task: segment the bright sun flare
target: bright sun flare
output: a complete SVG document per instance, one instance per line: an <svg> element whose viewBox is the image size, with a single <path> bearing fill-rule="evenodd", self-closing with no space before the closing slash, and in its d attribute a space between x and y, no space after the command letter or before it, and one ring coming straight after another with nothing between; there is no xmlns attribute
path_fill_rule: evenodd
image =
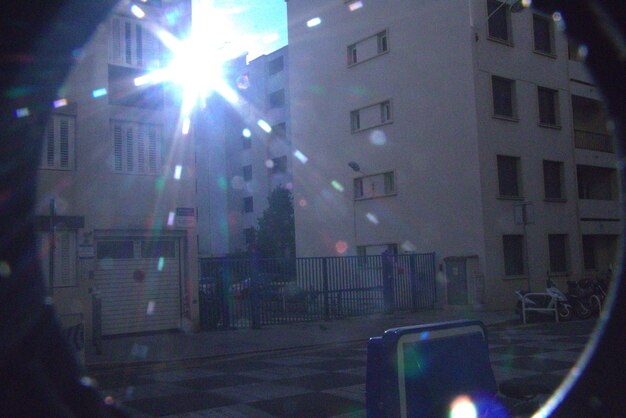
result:
<svg viewBox="0 0 626 418"><path fill-rule="evenodd" d="M163 44L172 54L172 58L163 68L155 69L133 81L136 86L170 82L180 86L182 99L181 112L181 123L183 134L189 133L191 114L196 106L202 106L207 98L217 92L230 103L235 105L239 100L239 94L231 88L224 79L223 66L228 61L245 54L255 41L251 36L247 37L233 27L227 11L214 7L211 0L192 0L193 16L189 35L181 40L162 28L155 28L154 32ZM132 12L138 17L144 12L134 4Z"/></svg>

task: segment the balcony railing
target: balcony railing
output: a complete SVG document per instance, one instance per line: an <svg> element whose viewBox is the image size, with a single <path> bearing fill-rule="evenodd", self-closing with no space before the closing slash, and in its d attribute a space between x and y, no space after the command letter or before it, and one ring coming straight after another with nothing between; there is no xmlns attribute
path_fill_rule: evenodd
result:
<svg viewBox="0 0 626 418"><path fill-rule="evenodd" d="M574 130L575 136L575 148L611 153L614 153L613 143L610 135L602 133L586 131L577 129Z"/></svg>

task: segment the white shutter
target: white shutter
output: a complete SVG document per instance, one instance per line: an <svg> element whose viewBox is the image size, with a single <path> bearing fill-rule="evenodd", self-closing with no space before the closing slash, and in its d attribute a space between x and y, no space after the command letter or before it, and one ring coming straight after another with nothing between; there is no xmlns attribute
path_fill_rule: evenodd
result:
<svg viewBox="0 0 626 418"><path fill-rule="evenodd" d="M124 171L130 172L134 172L134 154L133 127L128 126L126 129L126 170Z"/></svg>
<svg viewBox="0 0 626 418"><path fill-rule="evenodd" d="M139 173L144 173L145 171L145 127L143 126L138 127L137 142L137 168Z"/></svg>
<svg viewBox="0 0 626 418"><path fill-rule="evenodd" d="M59 168L69 168L70 156L70 125L69 118L63 117L58 119L60 124L59 129Z"/></svg>
<svg viewBox="0 0 626 418"><path fill-rule="evenodd" d="M158 159L157 142L159 139L156 129L153 125L149 129L149 144L148 149L149 171L150 173L154 174L158 172Z"/></svg>
<svg viewBox="0 0 626 418"><path fill-rule="evenodd" d="M118 124L114 124L113 128L114 156L114 170L122 172L122 127Z"/></svg>
<svg viewBox="0 0 626 418"><path fill-rule="evenodd" d="M55 145L55 127L54 118L50 118L46 128L46 147L44 156L43 167L54 167Z"/></svg>
<svg viewBox="0 0 626 418"><path fill-rule="evenodd" d="M74 286L76 283L76 253L75 232L71 231L55 231L55 237L56 245L55 252L54 275L54 286L57 287Z"/></svg>
<svg viewBox="0 0 626 418"><path fill-rule="evenodd" d="M110 45L110 63L122 63L122 49L121 26L121 22L119 18L113 18L111 22Z"/></svg>

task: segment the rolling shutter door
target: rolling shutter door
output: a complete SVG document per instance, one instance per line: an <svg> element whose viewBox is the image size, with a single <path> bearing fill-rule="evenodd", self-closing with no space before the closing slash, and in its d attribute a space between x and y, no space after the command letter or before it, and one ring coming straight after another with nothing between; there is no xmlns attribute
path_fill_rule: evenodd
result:
<svg viewBox="0 0 626 418"><path fill-rule="evenodd" d="M180 254L179 244L176 239L120 239L99 241L97 245L97 263L95 275L96 284L102 300L102 335L111 335L164 330L180 328Z"/></svg>

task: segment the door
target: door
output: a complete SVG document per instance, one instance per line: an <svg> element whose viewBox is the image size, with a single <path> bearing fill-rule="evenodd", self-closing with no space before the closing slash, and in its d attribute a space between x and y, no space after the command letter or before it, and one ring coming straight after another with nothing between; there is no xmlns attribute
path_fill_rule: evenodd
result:
<svg viewBox="0 0 626 418"><path fill-rule="evenodd" d="M173 238L118 238L97 241L95 281L101 298L102 314L102 335L111 335L176 329L180 327L181 313L180 280L180 251L178 239Z"/></svg>
<svg viewBox="0 0 626 418"><path fill-rule="evenodd" d="M450 258L445 260L446 266L447 288L447 301L449 305L464 305L468 304L468 293L466 259L464 258Z"/></svg>

